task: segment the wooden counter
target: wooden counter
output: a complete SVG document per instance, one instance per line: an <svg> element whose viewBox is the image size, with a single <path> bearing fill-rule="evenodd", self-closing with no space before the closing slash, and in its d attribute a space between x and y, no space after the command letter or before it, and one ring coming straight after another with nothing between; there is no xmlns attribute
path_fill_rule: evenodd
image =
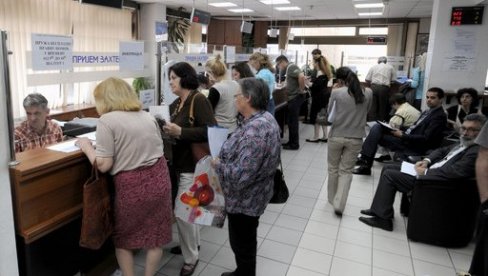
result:
<svg viewBox="0 0 488 276"><path fill-rule="evenodd" d="M91 166L87 159L81 151L69 153L63 153L42 148L19 153L16 156L20 164L10 168L10 173L15 217L16 231L24 240L27 245L79 217L82 211L82 186L91 174Z"/></svg>
<svg viewBox="0 0 488 276"><path fill-rule="evenodd" d="M55 119L61 121L72 121L75 117L79 118L88 117L98 118L99 116L94 105L82 104L77 105L71 105L55 109L50 109L50 118Z"/></svg>

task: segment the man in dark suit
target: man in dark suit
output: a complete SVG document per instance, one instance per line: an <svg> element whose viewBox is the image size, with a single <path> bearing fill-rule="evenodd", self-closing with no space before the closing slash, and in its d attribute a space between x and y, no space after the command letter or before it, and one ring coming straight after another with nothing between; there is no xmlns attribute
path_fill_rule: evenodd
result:
<svg viewBox="0 0 488 276"><path fill-rule="evenodd" d="M370 209L361 210L362 214L367 215L372 217L360 217L359 220L368 225L389 231L393 230L392 218L394 214L393 204L397 190L405 194L413 189L416 179L449 180L455 179L472 178L475 176L475 163L478 152L479 146L474 142L486 120L485 115L475 114L469 114L465 119L460 130L460 143L441 148L434 151L421 161L415 163L415 170L418 176L413 176L400 171L400 165L388 165L383 168L375 195L372 203Z"/></svg>
<svg viewBox="0 0 488 276"><path fill-rule="evenodd" d="M411 127L404 131L398 130L389 130L379 124L374 125L371 129L363 144L360 157L357 162L353 170L353 174L370 175L373 162L379 144L380 145L392 151L399 152L409 155L420 155L424 154L429 150L439 147L443 138L443 132L447 123L447 117L442 106L442 100L444 96L444 92L441 88L433 87L426 92L426 105L430 108L422 113L419 118Z"/></svg>

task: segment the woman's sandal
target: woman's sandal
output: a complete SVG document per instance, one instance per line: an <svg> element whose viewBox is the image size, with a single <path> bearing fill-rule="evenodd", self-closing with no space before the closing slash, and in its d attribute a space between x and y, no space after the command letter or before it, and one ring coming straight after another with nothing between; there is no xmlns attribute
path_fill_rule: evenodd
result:
<svg viewBox="0 0 488 276"><path fill-rule="evenodd" d="M187 264L185 263L181 269L180 274L180 276L191 276L194 272L199 262L199 260L197 260L195 264Z"/></svg>

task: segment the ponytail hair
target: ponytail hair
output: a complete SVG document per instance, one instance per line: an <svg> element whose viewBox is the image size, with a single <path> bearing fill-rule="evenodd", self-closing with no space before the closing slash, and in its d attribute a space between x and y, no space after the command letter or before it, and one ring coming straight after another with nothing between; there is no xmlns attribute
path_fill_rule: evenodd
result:
<svg viewBox="0 0 488 276"><path fill-rule="evenodd" d="M221 61L221 59L222 59L220 54L217 54L214 59L211 59L206 62L205 66L208 68L215 78L221 79L225 77L227 70L226 64Z"/></svg>
<svg viewBox="0 0 488 276"><path fill-rule="evenodd" d="M362 88L357 76L350 68L346 67L341 67L336 70L336 78L343 82L348 88L348 92L353 98L354 96L355 103L358 104L363 103L365 100L364 92L363 88Z"/></svg>

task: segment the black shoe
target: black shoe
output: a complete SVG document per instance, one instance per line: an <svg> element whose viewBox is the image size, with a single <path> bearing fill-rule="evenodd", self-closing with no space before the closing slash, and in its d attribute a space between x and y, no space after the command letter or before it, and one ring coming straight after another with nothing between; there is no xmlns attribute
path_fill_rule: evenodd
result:
<svg viewBox="0 0 488 276"><path fill-rule="evenodd" d="M327 143L328 141L328 139L326 138L322 138L324 139L318 139L322 142Z"/></svg>
<svg viewBox="0 0 488 276"><path fill-rule="evenodd" d="M376 214L370 209L364 209L360 211L361 214L369 216L373 216L376 217Z"/></svg>
<svg viewBox="0 0 488 276"><path fill-rule="evenodd" d="M298 150L299 148L299 146L293 146L288 144L284 144L286 145L283 145L283 149L288 150Z"/></svg>
<svg viewBox="0 0 488 276"><path fill-rule="evenodd" d="M222 276L232 276L236 275L232 272L225 272L220 275Z"/></svg>
<svg viewBox="0 0 488 276"><path fill-rule="evenodd" d="M375 161L380 162L391 161L392 159L390 155L383 155L377 158L374 158Z"/></svg>
<svg viewBox="0 0 488 276"><path fill-rule="evenodd" d="M176 247L172 247L170 250L170 253L176 255L180 255L182 254L181 247L179 246L174 246ZM199 244L198 249L200 252L200 246Z"/></svg>
<svg viewBox="0 0 488 276"><path fill-rule="evenodd" d="M318 143L320 140L321 139L306 139L306 142Z"/></svg>
<svg viewBox="0 0 488 276"><path fill-rule="evenodd" d="M194 272L197 266L198 266L199 260L197 260L195 264L188 264L184 263L184 264L180 271L180 276L189 276L193 275Z"/></svg>
<svg viewBox="0 0 488 276"><path fill-rule="evenodd" d="M367 217L359 217L359 220L364 223L370 226L382 229L386 231L393 231L393 224L391 219L385 219L377 217L365 218Z"/></svg>
<svg viewBox="0 0 488 276"><path fill-rule="evenodd" d="M339 217L343 217L341 216L343 215L341 211L337 210L334 210L335 215Z"/></svg>
<svg viewBox="0 0 488 276"><path fill-rule="evenodd" d="M362 175L371 175L371 167L370 167L366 165L357 165L353 168L352 172L353 174Z"/></svg>

